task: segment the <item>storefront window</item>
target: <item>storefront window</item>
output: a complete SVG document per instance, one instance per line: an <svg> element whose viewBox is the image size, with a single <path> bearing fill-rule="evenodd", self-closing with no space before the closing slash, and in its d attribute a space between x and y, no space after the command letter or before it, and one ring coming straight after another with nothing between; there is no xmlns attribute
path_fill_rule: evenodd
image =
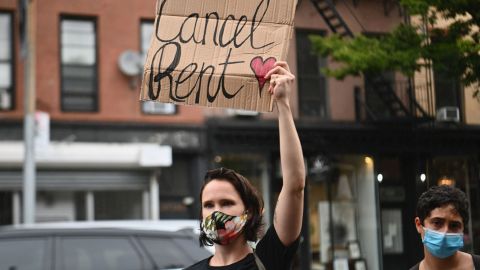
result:
<svg viewBox="0 0 480 270"><path fill-rule="evenodd" d="M199 179L194 179L192 171L193 165L193 157L186 155L174 155L172 165L166 168L162 168L159 181L160 197L160 219L196 219L198 215L198 211L195 207L194 203L197 198L198 194L194 194L194 183L199 181Z"/></svg>
<svg viewBox="0 0 480 270"><path fill-rule="evenodd" d="M62 222L80 220L87 220L87 192L75 191L38 191L37 195L36 214L36 222ZM93 192L94 212L94 220L115 220L138 219L142 219L142 191L97 191Z"/></svg>
<svg viewBox="0 0 480 270"><path fill-rule="evenodd" d="M312 257L312 269L368 269L379 269L379 255L381 249L379 245L379 223L377 216L376 184L374 179L372 159L358 156L354 157L342 156L344 157L318 157L312 160L309 170L309 201L308 208L310 220L310 237Z"/></svg>
<svg viewBox="0 0 480 270"><path fill-rule="evenodd" d="M95 220L117 220L138 219L142 219L142 191L100 191L94 192L95 204Z"/></svg>
<svg viewBox="0 0 480 270"><path fill-rule="evenodd" d="M76 209L74 199L74 192L70 191L45 191L41 190L37 192L36 209L35 218L36 222L61 222L74 221L76 214Z"/></svg>

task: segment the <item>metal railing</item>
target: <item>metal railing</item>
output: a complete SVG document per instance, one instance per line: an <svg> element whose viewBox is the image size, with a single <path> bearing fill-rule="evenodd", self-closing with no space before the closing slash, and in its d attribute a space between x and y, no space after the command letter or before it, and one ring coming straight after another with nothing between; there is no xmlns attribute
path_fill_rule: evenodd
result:
<svg viewBox="0 0 480 270"><path fill-rule="evenodd" d="M383 96L373 87L380 87L377 85L367 85L362 88L357 86L354 91L356 117L357 121L370 120L368 121L399 120L432 120L435 116L435 108L433 90L431 86L427 84L414 84L407 80L390 82L382 82L382 86L388 90L383 89L381 92L390 91L396 96L395 100ZM395 110L391 107L400 107L405 108L394 114Z"/></svg>

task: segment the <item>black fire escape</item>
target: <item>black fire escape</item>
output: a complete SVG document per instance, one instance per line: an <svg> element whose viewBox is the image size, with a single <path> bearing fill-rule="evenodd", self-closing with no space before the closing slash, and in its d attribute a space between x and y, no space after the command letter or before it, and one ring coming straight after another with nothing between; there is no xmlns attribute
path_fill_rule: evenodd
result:
<svg viewBox="0 0 480 270"><path fill-rule="evenodd" d="M430 94L425 94L419 95L421 87L414 89L413 84L413 80L409 80L409 83L398 84L388 80L384 74L364 74L365 80L365 93L369 92L374 94L379 102L384 108L383 112L379 113L365 103L361 98L357 89L355 96L356 102L363 105L367 119L374 121L384 121L401 120L409 122L430 122L433 118L433 106L431 103L432 98ZM337 10L335 6L334 0L310 0L320 15L324 20L332 32L343 38L353 38L354 35ZM403 13L396 0L383 0L384 10L386 16L394 7L398 7L400 15ZM417 102L417 98L422 99L421 105ZM354 0L354 5L357 5L358 0ZM426 85L425 90L432 89Z"/></svg>

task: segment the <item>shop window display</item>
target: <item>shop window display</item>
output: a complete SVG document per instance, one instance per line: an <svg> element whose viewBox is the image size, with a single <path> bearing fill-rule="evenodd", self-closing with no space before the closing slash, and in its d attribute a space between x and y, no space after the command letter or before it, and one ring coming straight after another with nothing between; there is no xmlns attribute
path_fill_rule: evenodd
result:
<svg viewBox="0 0 480 270"><path fill-rule="evenodd" d="M313 161L310 170L310 183L309 188L310 192L309 203L311 230L312 269L356 270L379 269L379 255L380 248L378 242L379 223L377 219L376 192L376 183L374 179L372 159L363 157L343 157L327 158L320 157Z"/></svg>

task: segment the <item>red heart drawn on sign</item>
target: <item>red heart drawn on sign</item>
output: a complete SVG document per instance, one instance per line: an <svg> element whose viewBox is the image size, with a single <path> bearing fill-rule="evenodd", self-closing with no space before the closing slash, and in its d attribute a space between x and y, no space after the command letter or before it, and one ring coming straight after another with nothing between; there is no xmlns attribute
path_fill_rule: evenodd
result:
<svg viewBox="0 0 480 270"><path fill-rule="evenodd" d="M277 60L273 57L266 58L265 62L261 56L256 56L258 57L254 57L251 61L250 66L256 77L259 85L259 93L261 97L261 95L263 87L266 82L265 76L273 67L276 61Z"/></svg>

